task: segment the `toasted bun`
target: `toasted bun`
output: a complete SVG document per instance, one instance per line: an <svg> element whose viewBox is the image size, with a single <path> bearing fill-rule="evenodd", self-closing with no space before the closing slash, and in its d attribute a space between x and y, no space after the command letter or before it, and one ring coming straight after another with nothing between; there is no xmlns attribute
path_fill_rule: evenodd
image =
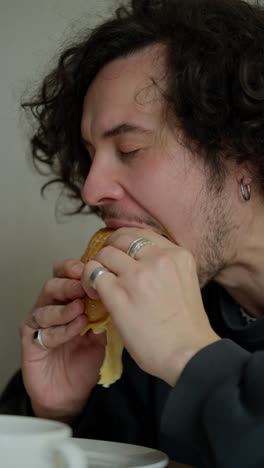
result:
<svg viewBox="0 0 264 468"><path fill-rule="evenodd" d="M110 385L120 378L122 373L122 358L123 344L119 335L113 324L111 319L106 309L101 301L92 299L91 300L88 296L85 301L86 305L85 312L87 314L89 322L80 335L84 335L88 330L92 330L96 334L106 332L107 336L107 343L105 353L105 358L102 366L100 370L100 379L98 383L106 387ZM113 229L103 228L96 232L91 239L83 255L81 260L86 263L97 254L104 245L108 237L113 233Z"/></svg>
<svg viewBox="0 0 264 468"><path fill-rule="evenodd" d="M92 257L96 255L104 245L109 236L115 231L112 229L106 228L102 228L94 234L90 240L86 249L82 257L82 261L85 263L89 261Z"/></svg>
<svg viewBox="0 0 264 468"><path fill-rule="evenodd" d="M94 234L90 240L86 249L81 259L85 264L98 253L104 245L107 239L114 231L110 229L104 228L98 231ZM95 300L88 298L86 300L86 313L89 319L89 323L101 323L109 316L107 311L100 300Z"/></svg>

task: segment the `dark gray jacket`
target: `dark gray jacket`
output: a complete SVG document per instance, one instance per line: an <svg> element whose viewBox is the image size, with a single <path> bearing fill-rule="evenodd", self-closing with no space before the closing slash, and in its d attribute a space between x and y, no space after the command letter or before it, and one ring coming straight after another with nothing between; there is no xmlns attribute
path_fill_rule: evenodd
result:
<svg viewBox="0 0 264 468"><path fill-rule="evenodd" d="M264 317L247 326L242 318L239 308L221 288L212 283L203 290L204 304L212 326L223 339L205 348L195 355L186 367L174 389L163 382L144 373L135 363L125 351L124 356L124 372L121 379L108 389L96 386L82 415L72 424L75 437L90 438L123 442L158 448L166 452L174 460L190 464L200 468L264 468ZM25 391L20 371L11 381L2 395L0 406L0 413L31 415L32 412L29 399Z"/></svg>

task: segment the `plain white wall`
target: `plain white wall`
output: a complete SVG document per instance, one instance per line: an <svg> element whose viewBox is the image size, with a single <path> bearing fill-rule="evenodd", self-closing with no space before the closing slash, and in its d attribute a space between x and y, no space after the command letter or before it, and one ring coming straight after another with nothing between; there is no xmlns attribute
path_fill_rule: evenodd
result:
<svg viewBox="0 0 264 468"><path fill-rule="evenodd" d="M40 195L40 187L45 180L34 172L27 160L28 142L22 113L19 109L22 94L48 70L47 65L63 42L84 25L91 26L97 23L110 12L117 3L113 0L0 0L0 72L1 76L0 97L0 117L1 159L0 184L1 224L0 237L1 253L0 312L1 316L0 337L0 390L4 387L10 377L19 366L19 341L18 328L21 320L29 310L45 280L50 276L52 266L55 260L68 257L79 258L91 234L103 224L94 217L76 216L64 219L62 223L57 222L55 216L55 203L59 192L53 189L44 200Z"/></svg>

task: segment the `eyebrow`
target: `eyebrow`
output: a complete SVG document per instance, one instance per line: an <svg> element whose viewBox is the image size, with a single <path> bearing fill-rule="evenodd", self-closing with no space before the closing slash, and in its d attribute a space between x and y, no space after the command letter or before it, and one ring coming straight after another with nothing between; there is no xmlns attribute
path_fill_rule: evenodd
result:
<svg viewBox="0 0 264 468"><path fill-rule="evenodd" d="M141 135L154 133L152 131L152 130L126 123L123 123L117 126L116 126L111 129L105 131L101 136L103 139L107 139L124 134L131 133L141 134ZM90 141L82 137L82 142L87 145L92 145Z"/></svg>

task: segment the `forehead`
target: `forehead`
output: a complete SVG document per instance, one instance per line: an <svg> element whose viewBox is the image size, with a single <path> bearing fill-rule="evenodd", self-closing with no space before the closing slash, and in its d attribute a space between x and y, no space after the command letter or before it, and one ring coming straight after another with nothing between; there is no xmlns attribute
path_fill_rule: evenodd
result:
<svg viewBox="0 0 264 468"><path fill-rule="evenodd" d="M165 88L165 75L166 71L165 60L166 55L165 46L159 44L149 47L125 57L116 59L103 67L99 72L93 81L88 90L85 97L83 109L82 130L92 132L94 127L100 126L106 128L120 123L120 119L136 119L152 118L158 115L164 103L161 97L161 88Z"/></svg>

